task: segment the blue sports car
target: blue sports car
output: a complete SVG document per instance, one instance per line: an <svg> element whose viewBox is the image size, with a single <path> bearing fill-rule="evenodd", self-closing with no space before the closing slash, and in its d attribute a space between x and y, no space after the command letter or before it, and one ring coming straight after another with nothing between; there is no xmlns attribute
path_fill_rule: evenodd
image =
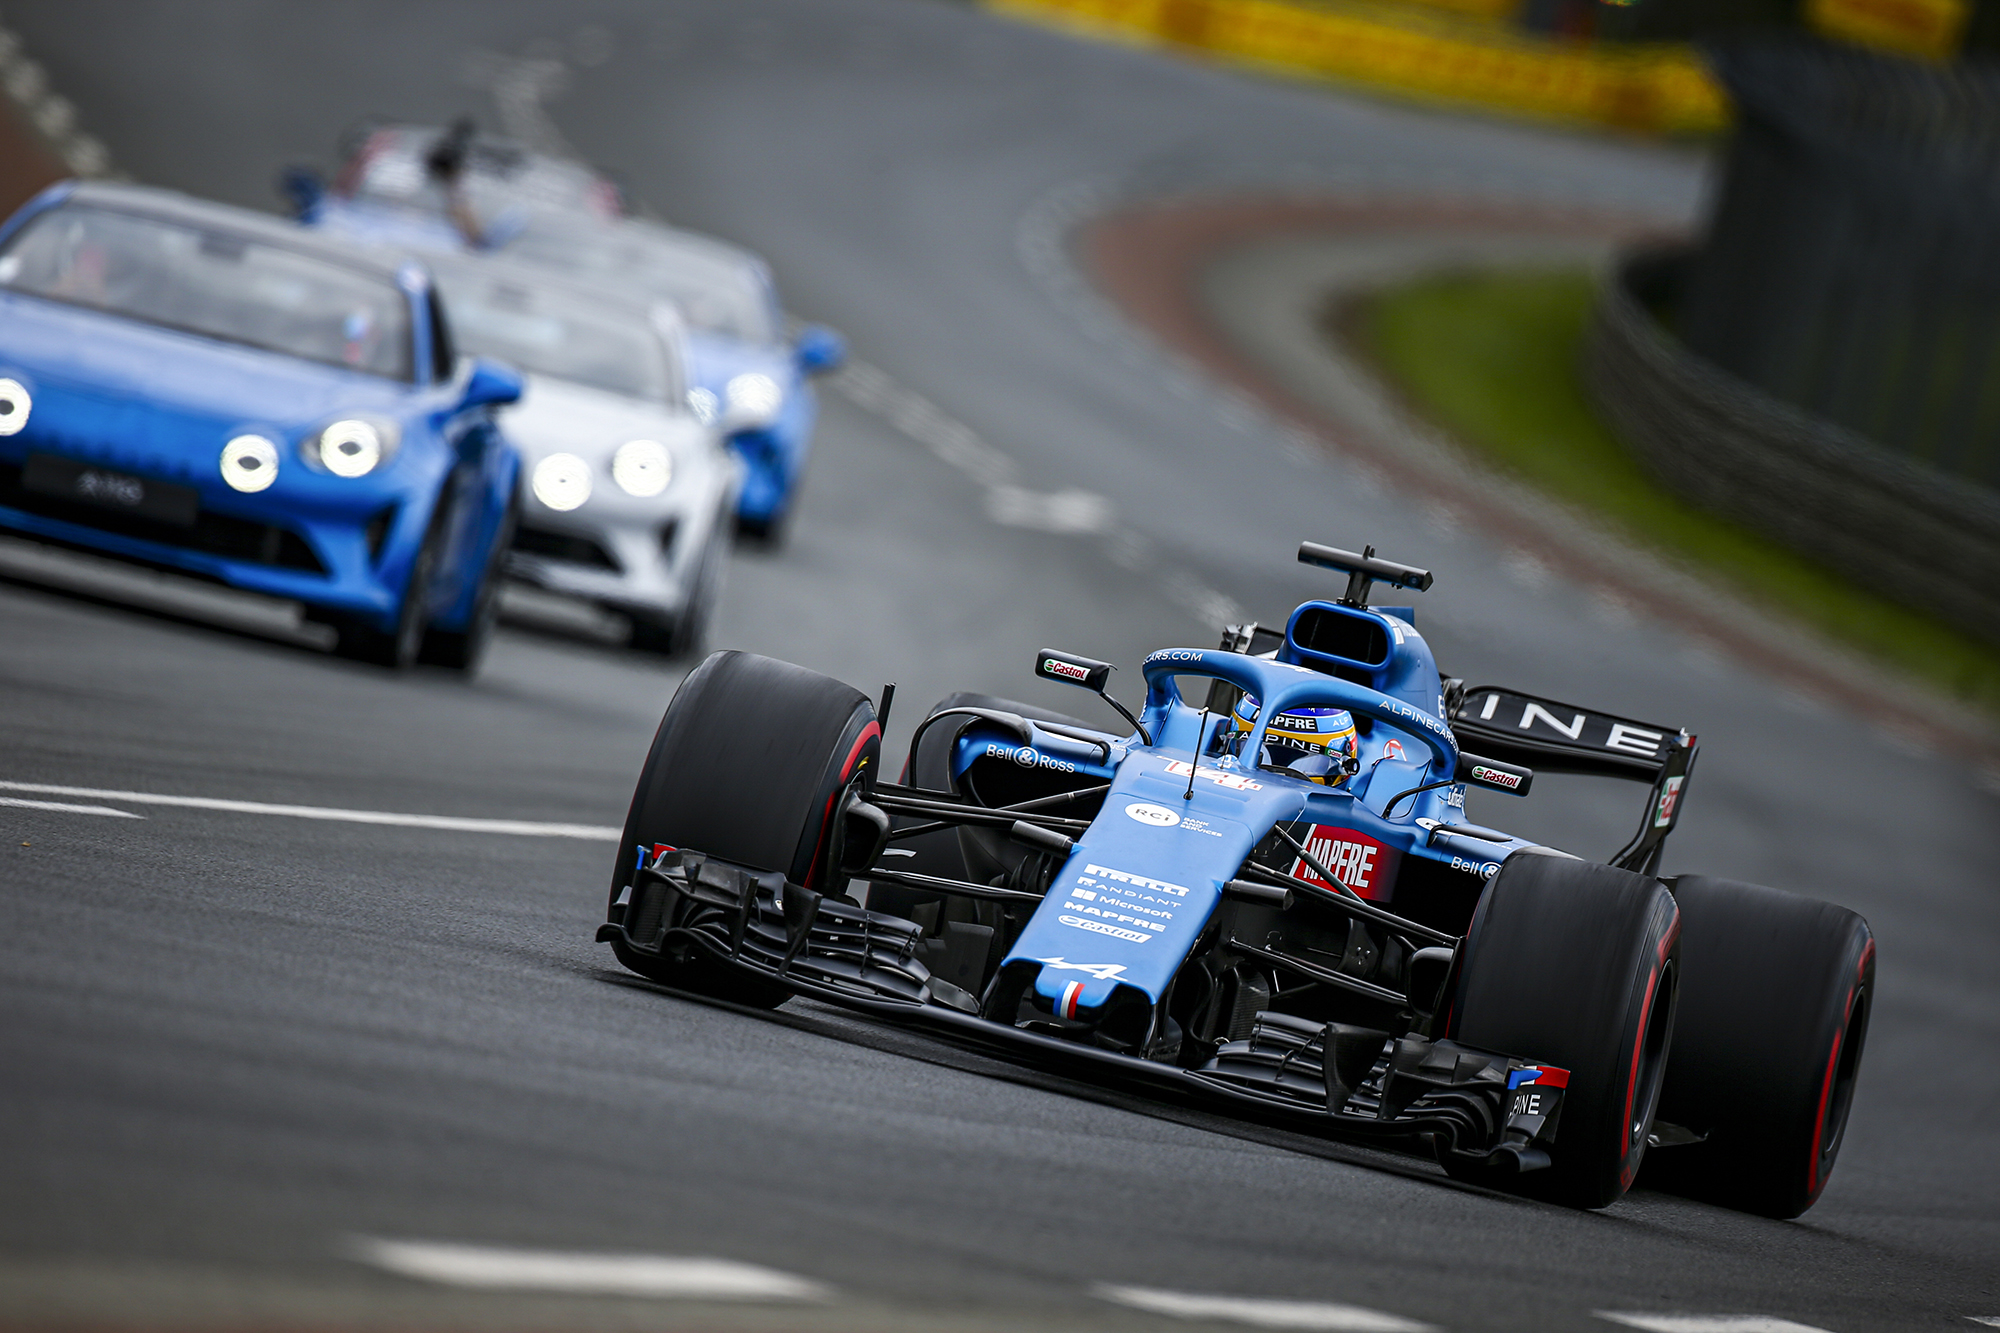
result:
<svg viewBox="0 0 2000 1333"><path fill-rule="evenodd" d="M422 267L373 255L244 210L141 187L65 182L43 191L0 228L0 529L301 602L308 618L336 627L340 654L399 669L420 660L471 670L492 627L496 568L508 541L519 458L494 425L494 410L520 397L521 379L508 367L457 358L440 300Z"/></svg>
<svg viewBox="0 0 2000 1333"><path fill-rule="evenodd" d="M611 184L569 163L574 180L560 174L562 165L478 135L465 122L451 130L382 126L361 137L331 190L302 168L287 173L284 186L301 221L315 228L434 253L461 250L499 253L593 283L611 283L646 300L672 301L687 324L692 407L718 427L746 465L736 513L740 529L775 541L791 516L806 466L818 409L810 377L839 368L845 356L845 342L831 329L808 324L791 337L768 267L754 254L710 237L641 219L619 218L604 201L616 197Z"/></svg>

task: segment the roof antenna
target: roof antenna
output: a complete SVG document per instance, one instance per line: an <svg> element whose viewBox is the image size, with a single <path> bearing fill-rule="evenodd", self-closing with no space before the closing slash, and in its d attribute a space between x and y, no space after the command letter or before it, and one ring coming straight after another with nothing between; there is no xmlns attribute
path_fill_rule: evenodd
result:
<svg viewBox="0 0 2000 1333"><path fill-rule="evenodd" d="M1209 704L1205 702L1197 729L1197 733L1191 753L1191 759L1187 790L1184 794L1184 801L1191 801L1194 791L1194 786L1204 741L1206 725L1210 710Z"/></svg>

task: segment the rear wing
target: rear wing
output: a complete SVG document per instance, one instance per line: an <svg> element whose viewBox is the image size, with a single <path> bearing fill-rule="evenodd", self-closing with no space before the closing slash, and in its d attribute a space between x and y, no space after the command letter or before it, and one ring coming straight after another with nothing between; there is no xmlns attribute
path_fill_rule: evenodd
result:
<svg viewBox="0 0 2000 1333"><path fill-rule="evenodd" d="M1451 704L1449 722L1462 750L1546 771L1614 777L1649 783L1654 790L1638 834L1609 863L1646 874L1656 871L1666 836L1677 824L1682 796L1698 751L1697 738L1686 730L1632 720L1495 687L1469 687Z"/></svg>

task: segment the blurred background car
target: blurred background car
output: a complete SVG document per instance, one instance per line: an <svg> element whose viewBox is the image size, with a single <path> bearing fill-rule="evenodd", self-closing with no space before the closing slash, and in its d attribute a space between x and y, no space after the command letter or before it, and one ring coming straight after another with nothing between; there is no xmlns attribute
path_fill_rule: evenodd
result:
<svg viewBox="0 0 2000 1333"><path fill-rule="evenodd" d="M742 466L687 404L686 357L679 317L669 305L648 308L566 281L543 269L490 257L439 256L432 261L456 335L474 352L510 362L526 371L523 397L504 414L503 427L522 453L518 525L507 564L509 575L547 591L580 598L628 618L632 646L676 656L697 650L719 594Z"/></svg>
<svg viewBox="0 0 2000 1333"><path fill-rule="evenodd" d="M495 577L506 543L519 458L494 425L493 410L519 397L520 379L506 367L458 359L427 272L244 210L152 188L66 182L43 191L0 230L0 529L302 602L306 617L336 627L340 654L399 669L421 659L465 670L476 665L493 622Z"/></svg>
<svg viewBox="0 0 2000 1333"><path fill-rule="evenodd" d="M592 282L604 282L679 306L687 325L691 404L699 415L718 424L746 467L736 521L744 532L771 542L781 540L807 465L818 408L810 377L837 369L845 358L845 342L832 329L804 324L793 337L767 264L751 252L712 237L621 214L622 194L611 180L585 167L475 133L469 120L450 127L382 126L351 139L352 149L329 189L309 169L289 168L281 180L298 218L308 226L429 252L497 252Z"/></svg>

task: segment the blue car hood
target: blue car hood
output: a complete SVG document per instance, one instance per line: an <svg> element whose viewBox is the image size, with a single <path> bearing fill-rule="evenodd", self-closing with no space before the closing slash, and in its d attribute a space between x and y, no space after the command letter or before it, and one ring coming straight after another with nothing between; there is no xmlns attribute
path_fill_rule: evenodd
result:
<svg viewBox="0 0 2000 1333"><path fill-rule="evenodd" d="M23 381L35 401L27 434L55 450L188 475L189 464L209 472L221 445L232 435L251 428L290 441L344 413L368 412L402 419L409 414L411 385L29 297L0 294L0 372Z"/></svg>
<svg viewBox="0 0 2000 1333"><path fill-rule="evenodd" d="M789 349L781 344L756 343L726 335L690 327L684 332L689 359L689 380L692 385L708 389L720 398L728 381L739 374L758 373L768 376L789 396L794 391L798 375L796 363Z"/></svg>

